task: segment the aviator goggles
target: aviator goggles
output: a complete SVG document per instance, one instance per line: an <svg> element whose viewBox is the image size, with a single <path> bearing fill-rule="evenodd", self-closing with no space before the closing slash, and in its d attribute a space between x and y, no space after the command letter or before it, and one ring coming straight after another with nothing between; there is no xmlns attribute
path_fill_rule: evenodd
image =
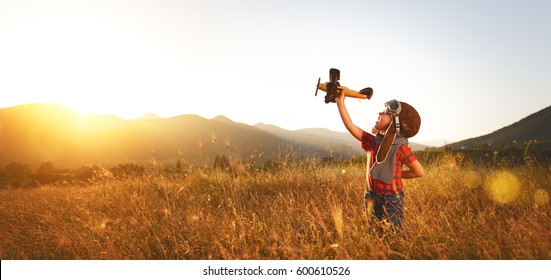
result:
<svg viewBox="0 0 551 280"><path fill-rule="evenodd" d="M401 111L402 107L400 102L395 99L388 101L385 104L385 112L386 112L394 116L398 116Z"/></svg>
<svg viewBox="0 0 551 280"><path fill-rule="evenodd" d="M402 107L400 102L395 99L385 102L385 112L390 114L393 118L396 131L396 135L400 135L400 124L399 115L401 111Z"/></svg>

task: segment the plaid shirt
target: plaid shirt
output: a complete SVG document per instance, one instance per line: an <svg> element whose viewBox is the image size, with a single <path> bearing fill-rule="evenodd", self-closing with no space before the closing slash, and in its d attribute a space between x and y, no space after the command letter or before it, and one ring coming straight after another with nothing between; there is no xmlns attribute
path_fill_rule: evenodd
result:
<svg viewBox="0 0 551 280"><path fill-rule="evenodd" d="M404 164L408 164L416 160L417 158L409 147L405 145L403 145L398 148L395 159L394 170L394 174L392 184L386 184L379 180L375 179L370 176L370 181L371 189L374 193L381 194L393 194L398 192L402 190L403 186L401 178L402 172L402 167ZM368 152L371 152L371 165L369 166L370 170L375 160L377 152L380 145L375 142L375 136L364 131L362 135L362 148Z"/></svg>

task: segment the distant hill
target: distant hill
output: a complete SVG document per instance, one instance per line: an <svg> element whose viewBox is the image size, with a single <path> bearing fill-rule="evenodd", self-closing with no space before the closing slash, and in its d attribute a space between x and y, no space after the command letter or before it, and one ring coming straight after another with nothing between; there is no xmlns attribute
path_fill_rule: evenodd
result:
<svg viewBox="0 0 551 280"><path fill-rule="evenodd" d="M148 113L136 119L143 120L159 119L161 118L157 115L152 113Z"/></svg>
<svg viewBox="0 0 551 280"><path fill-rule="evenodd" d="M286 130L276 126L259 123L254 126L268 132L288 141L299 144L313 146L320 149L331 151L344 151L348 150L350 155L362 154L363 152L359 143L355 138L348 133L337 132L326 129L319 128L311 129L304 129L293 131Z"/></svg>
<svg viewBox="0 0 551 280"><path fill-rule="evenodd" d="M305 131L299 132L286 132L288 137L281 136L285 131L274 127L272 132L258 127L234 122L226 117L218 116L210 120L196 115L183 115L171 118L160 118L149 115L145 118L126 120L106 115L82 115L58 105L46 104L31 104L0 109L0 166L13 162L35 165L50 161L57 167L74 167L93 164L113 165L132 162L174 162L178 161L211 164L217 155L230 157L243 162L277 160L290 154L298 159L308 157L329 157L340 158L347 157L358 152L355 146L353 152L348 144L341 143L341 139L330 131L325 131L327 135ZM277 130L282 133L273 133Z"/></svg>
<svg viewBox="0 0 551 280"><path fill-rule="evenodd" d="M360 144L348 133L336 132L321 128L305 129L290 131L272 125L260 124L252 126L235 122L223 116L208 119L195 115L183 115L171 118L161 118L152 115L132 120L125 120L107 115L82 115L59 105L47 104L31 104L0 109L0 167L12 162L16 162L36 166L42 163L51 162L58 168L72 168L84 165L114 165L122 163L159 162L173 162L213 164L215 156L227 156L236 161L263 163L270 160L277 161L290 155L297 159L316 157L346 158L350 156L363 154ZM506 145L534 140L538 141L538 147L551 147L551 105L515 123L486 135L450 144L450 148L470 148ZM410 143L413 150L423 150L424 146Z"/></svg>
<svg viewBox="0 0 551 280"><path fill-rule="evenodd" d="M516 143L521 144L525 142L535 140L542 144L547 145L551 144L551 106L549 106L514 123L486 135L457 142L449 145L451 148L471 148L485 146L498 146L511 145Z"/></svg>
<svg viewBox="0 0 551 280"><path fill-rule="evenodd" d="M308 143L311 145L316 145L321 148L328 149L334 148L340 150L348 148L352 155L361 154L365 152L361 147L360 142L353 137L349 132L337 132L322 128L313 128L301 129L294 131L285 130L276 126L259 123L254 126L264 130L265 130L275 135L277 135L285 139L302 143ZM423 150L428 146L410 142L409 145L413 150Z"/></svg>

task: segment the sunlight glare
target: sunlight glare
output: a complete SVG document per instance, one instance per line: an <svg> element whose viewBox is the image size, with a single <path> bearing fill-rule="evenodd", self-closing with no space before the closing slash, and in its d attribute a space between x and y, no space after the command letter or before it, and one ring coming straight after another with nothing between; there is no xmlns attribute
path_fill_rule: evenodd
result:
<svg viewBox="0 0 551 280"><path fill-rule="evenodd" d="M471 170L467 172L466 173L463 177L463 182L465 186L469 189L472 189L477 187L481 185L482 179L481 175L476 171L472 170Z"/></svg>
<svg viewBox="0 0 551 280"><path fill-rule="evenodd" d="M536 205L541 206L546 205L548 204L550 200L550 196L548 192L546 190L542 189L539 189L535 191L534 196L534 201Z"/></svg>
<svg viewBox="0 0 551 280"><path fill-rule="evenodd" d="M520 193L520 183L516 176L506 171L502 171L493 174L489 178L486 185L486 190L489 196L495 201L499 203L509 203L517 199Z"/></svg>
<svg viewBox="0 0 551 280"><path fill-rule="evenodd" d="M60 13L31 20L6 34L5 40L10 43L4 47L10 55L6 57L8 65L13 65L4 80L4 86L11 94L9 96L27 99L29 103L53 103L65 106L80 113L110 114L125 119L136 118L152 111L156 100L162 100L158 94L174 95L181 92L178 82L184 77L189 76L189 69L168 56L161 46L157 45L140 33L134 31L116 21L89 15Z"/></svg>

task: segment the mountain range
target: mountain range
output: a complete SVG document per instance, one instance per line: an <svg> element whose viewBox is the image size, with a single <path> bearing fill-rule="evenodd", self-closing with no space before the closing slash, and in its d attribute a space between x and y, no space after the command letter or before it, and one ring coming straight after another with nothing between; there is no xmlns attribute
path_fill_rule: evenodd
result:
<svg viewBox="0 0 551 280"><path fill-rule="evenodd" d="M133 120L125 120L108 115L80 114L62 106L50 104L28 104L0 109L0 166L15 162L36 166L42 163L51 162L57 167L73 168L85 165L115 165L123 163L168 162L200 163L211 165L217 156L225 156L234 161L263 163L267 161L279 161L291 158L298 160L311 157L340 159L363 154L360 143L348 133L333 131L321 128L314 128L291 131L267 124L257 124L253 126L235 122L223 116L208 119L195 115L183 115L170 118L160 118L152 114ZM497 145L517 141L538 140L542 142L551 140L551 126L547 125L551 117L551 106L511 125L487 135L458 142L449 146L460 147L482 145L490 142ZM424 150L425 146L409 143L414 150Z"/></svg>
<svg viewBox="0 0 551 280"><path fill-rule="evenodd" d="M456 142L448 145L453 148L474 148L488 146L498 147L500 146L523 145L523 143L531 141L537 141L539 146L545 146L546 150L551 144L551 105L545 108L522 119L512 124L485 135Z"/></svg>
<svg viewBox="0 0 551 280"><path fill-rule="evenodd" d="M223 116L208 119L195 115L185 115L169 118L160 118L152 114L133 120L125 120L107 115L82 115L60 105L48 104L29 104L0 109L0 166L13 162L23 163L35 166L42 163L51 162L57 167L71 168L90 164L113 165L124 163L157 162L175 162L179 160L184 162L212 164L217 156L225 156L234 161L252 162L278 161L290 157L301 159L306 157L343 158L363 153L359 142L347 133L318 129L295 131L289 131L273 126L260 124L253 126L235 122Z"/></svg>

